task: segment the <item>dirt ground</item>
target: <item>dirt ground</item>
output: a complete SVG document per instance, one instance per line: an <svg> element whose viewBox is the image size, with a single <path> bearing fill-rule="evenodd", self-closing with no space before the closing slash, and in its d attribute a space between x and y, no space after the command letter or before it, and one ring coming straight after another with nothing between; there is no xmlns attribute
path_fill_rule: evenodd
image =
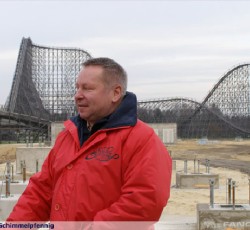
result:
<svg viewBox="0 0 250 230"><path fill-rule="evenodd" d="M168 145L167 147L174 161L175 160L200 160L201 163L204 164L206 159L210 159L210 165L214 167L224 167L229 169L238 170L247 174L250 175L250 140L243 140L239 141L231 140L209 140L204 144L199 144L199 140L178 140L177 144L172 145ZM12 162L16 161L15 160L15 151L18 146L25 146L25 144L0 144L0 164L4 163L8 160Z"/></svg>
<svg viewBox="0 0 250 230"><path fill-rule="evenodd" d="M188 171L194 170L194 159L199 160L201 163L200 171L205 170L205 165L206 159L210 160L211 172L219 174L220 185L218 189L215 190L215 203L226 203L226 184L227 178L231 178L236 181L237 186L236 189L236 203L249 203L249 183L248 179L250 178L250 140L208 140L204 143L200 143L200 140L178 140L177 144L169 145L167 147L177 168L173 170L172 179L171 197L170 198L168 204L164 210L162 216L162 221L167 215L188 216L196 216L196 203L209 203L209 189L177 189L175 186L175 177L176 172L184 170L183 164L184 160L188 160ZM14 163L15 161L15 151L18 146L25 146L25 144L0 144L0 172L2 176L5 165L4 163L8 160Z"/></svg>
<svg viewBox="0 0 250 230"><path fill-rule="evenodd" d="M199 144L199 140L195 140L181 141L181 140L175 145L169 145L167 148L171 153L173 160L195 160L193 159L200 160L201 164L205 164L206 159L210 160L210 165L213 167L224 167L230 169L237 170L246 173L250 176L250 140L242 140L238 141L232 140L209 140L204 144Z"/></svg>
<svg viewBox="0 0 250 230"><path fill-rule="evenodd" d="M16 148L19 146L23 146L23 144L0 144L0 164L7 162L5 161L9 161L13 162L15 161L15 157L17 156L15 156Z"/></svg>
<svg viewBox="0 0 250 230"><path fill-rule="evenodd" d="M227 202L227 179L231 178L236 181L235 200L236 204L249 204L249 188L250 168L250 140L243 140L239 141L233 140L209 140L204 144L199 144L198 140L180 140L174 145L170 145L167 147L172 156L173 162L176 162L176 169L172 171L172 182L171 195L168 204L165 208L162 215L162 220L170 215L187 217L188 216L196 217L196 205L199 203L205 203L209 204L210 200L210 193L209 189L179 189L175 187L176 176L176 172L184 172L184 160L188 160L188 172L194 172L194 159L199 160L203 165L200 166L200 172L206 172L205 162L207 158L210 162L210 172L212 173L219 174L219 189L215 189L214 194L215 198L214 199L215 203L224 204Z"/></svg>

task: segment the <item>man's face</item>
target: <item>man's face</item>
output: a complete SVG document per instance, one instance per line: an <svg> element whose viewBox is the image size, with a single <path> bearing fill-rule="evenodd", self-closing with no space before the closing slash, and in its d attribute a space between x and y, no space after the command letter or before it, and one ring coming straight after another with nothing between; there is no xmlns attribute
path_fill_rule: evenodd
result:
<svg viewBox="0 0 250 230"><path fill-rule="evenodd" d="M79 74L76 82L76 86L77 90L75 96L75 100L77 108L81 118L87 121L93 125L97 121L113 112L113 102L112 104L113 99L114 91L112 87L104 83L103 76L103 68L99 66L87 66L82 69Z"/></svg>

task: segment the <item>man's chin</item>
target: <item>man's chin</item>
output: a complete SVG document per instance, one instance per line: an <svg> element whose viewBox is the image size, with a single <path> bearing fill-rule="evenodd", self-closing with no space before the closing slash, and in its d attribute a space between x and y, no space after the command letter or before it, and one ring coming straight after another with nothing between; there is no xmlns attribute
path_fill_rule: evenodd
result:
<svg viewBox="0 0 250 230"><path fill-rule="evenodd" d="M83 119L86 120L86 116L83 114L79 112L79 116Z"/></svg>

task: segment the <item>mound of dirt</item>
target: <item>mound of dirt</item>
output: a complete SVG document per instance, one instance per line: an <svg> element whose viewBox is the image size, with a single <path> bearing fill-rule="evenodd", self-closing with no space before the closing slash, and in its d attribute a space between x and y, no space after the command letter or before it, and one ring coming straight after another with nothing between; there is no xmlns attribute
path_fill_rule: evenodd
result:
<svg viewBox="0 0 250 230"><path fill-rule="evenodd" d="M25 146L25 144L0 144L0 164L5 163L8 161L13 162L15 161L16 157L16 148L19 146Z"/></svg>

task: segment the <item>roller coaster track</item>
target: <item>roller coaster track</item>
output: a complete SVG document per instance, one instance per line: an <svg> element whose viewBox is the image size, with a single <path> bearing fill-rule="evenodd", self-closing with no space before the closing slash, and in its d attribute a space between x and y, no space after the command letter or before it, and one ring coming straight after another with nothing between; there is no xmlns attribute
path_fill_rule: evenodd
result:
<svg viewBox="0 0 250 230"><path fill-rule="evenodd" d="M52 120L63 120L76 113L74 100L75 86L75 82L76 76L81 67L81 63L91 57L86 51L75 48L69 48L49 47L33 44L30 38L23 38L20 47L17 63L10 94L5 106L6 111L40 117L41 119Z"/></svg>
<svg viewBox="0 0 250 230"><path fill-rule="evenodd" d="M211 114L215 116L221 121L225 122L228 126L235 130L239 131L241 133L249 134L250 136L250 131L239 127L233 123L228 121L225 117L215 112L211 109L208 108L205 104L206 103L200 103L192 99L186 98L180 98L176 97L178 98L158 99L152 99L144 101L143 100L138 102L138 107L141 108L152 108L150 109L156 108L160 108L165 107L165 110L171 110L171 107L176 109L176 106L173 106L174 101L176 105L177 104L189 103L194 105L190 107L194 107L196 108L193 113L185 119L183 120L178 120L177 116L175 122L180 124L178 125L183 125L190 122L195 115L202 110L206 110L209 114ZM169 106L169 104L171 104L173 105ZM154 105L153 107L151 106Z"/></svg>
<svg viewBox="0 0 250 230"><path fill-rule="evenodd" d="M32 43L30 38L23 38L21 43L10 95L6 101L4 111L0 111L0 142L1 140L1 130L10 129L16 130L28 129L32 130L48 128L50 122L64 120L71 116L76 114L75 105L73 96L75 93L75 78L80 69L82 62L91 57L87 52L81 49L73 48L48 47L39 45ZM204 100L200 103L192 99L184 98L172 98L154 99L138 102L138 117L146 122L155 122L159 123L168 122L173 122L177 123L178 131L178 136L189 138L207 136L223 137L241 135L245 137L250 137L250 64L241 64L226 72L207 95Z"/></svg>
<svg viewBox="0 0 250 230"><path fill-rule="evenodd" d="M223 87L225 87L228 95L230 92L227 81L229 81L231 92L234 95L223 100L226 104L233 104L234 111L232 111L232 107L229 111L224 109L224 113L215 113L215 115L232 127L236 130L240 131L247 134L250 134L250 128L249 123L237 124L231 122L229 118L233 116L237 116L239 117L244 116L250 118L250 83L249 70L250 64L241 64L230 70L221 78L208 94L203 101L200 106L193 115L194 117L198 113L200 109L211 106L216 100L218 101L222 99L222 98L219 99L215 97L222 97L227 93L221 93ZM250 122L249 118L247 122ZM237 110L238 114L235 112Z"/></svg>
<svg viewBox="0 0 250 230"><path fill-rule="evenodd" d="M23 38L21 42L17 62L10 93L3 110L0 113L0 138L7 135L5 130L9 129L17 131L23 129L43 131L42 129L46 128L51 121L62 121L77 113L74 102L75 84L76 77L80 69L83 62L91 57L89 53L84 50L76 48L50 47L33 44L30 38Z"/></svg>
<svg viewBox="0 0 250 230"><path fill-rule="evenodd" d="M181 113L177 111L183 108L179 105L186 104L186 114L179 120L177 120L178 116L176 116L176 121L180 127L189 124L201 113L207 112L214 117L217 117L217 122L223 122L232 129L245 136L250 136L250 85L249 70L250 64L242 64L227 72L218 82L208 94L205 98L202 103L196 102L195 100L183 98L157 99L145 101L140 101L138 104L139 108L144 108L151 109L160 108L166 110L175 110L175 114Z"/></svg>
<svg viewBox="0 0 250 230"><path fill-rule="evenodd" d="M211 97L213 97L213 95L215 92L219 87L219 86L223 84L223 82L233 74L236 72L234 71L240 70L245 67L249 68L250 64L242 64L240 65L239 65L232 69L227 72L218 82L208 94L204 100L201 104L203 105L208 102ZM250 100L249 95L250 97L250 85L249 85L250 83L249 72L247 76L248 80L247 84L248 88L248 94L249 92L248 99L249 100Z"/></svg>

